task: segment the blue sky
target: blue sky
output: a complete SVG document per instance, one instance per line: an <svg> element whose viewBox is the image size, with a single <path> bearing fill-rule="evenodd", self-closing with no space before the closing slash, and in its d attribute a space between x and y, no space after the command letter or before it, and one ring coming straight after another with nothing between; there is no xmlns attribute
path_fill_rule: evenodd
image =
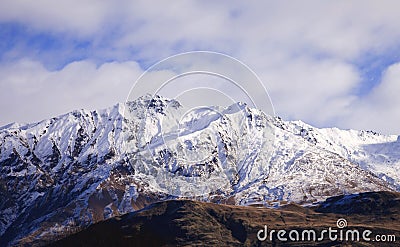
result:
<svg viewBox="0 0 400 247"><path fill-rule="evenodd" d="M270 95L277 115L289 120L300 119L315 126L374 130L385 133L400 134L400 100L396 93L400 91L400 23L397 11L400 5L397 1L228 1L176 1L172 2L158 1L150 3L146 1L52 1L48 0L30 1L4 1L0 2L0 125L15 121L20 122L36 121L79 108L95 109L109 106L124 101L133 83L145 69L164 58L178 53L196 50L207 50L225 53L242 61L254 70L262 80Z"/></svg>

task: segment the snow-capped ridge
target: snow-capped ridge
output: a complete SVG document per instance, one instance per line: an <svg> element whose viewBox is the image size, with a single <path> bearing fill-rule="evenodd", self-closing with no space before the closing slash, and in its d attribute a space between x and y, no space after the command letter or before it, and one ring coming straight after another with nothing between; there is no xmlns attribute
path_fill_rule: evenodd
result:
<svg viewBox="0 0 400 247"><path fill-rule="evenodd" d="M77 110L32 124L10 124L0 128L0 234L1 244L16 243L22 239L33 239L37 236L45 237L54 234L55 229L61 233L75 230L106 218L137 210L152 202L175 198L190 198L199 200L242 205L253 204L269 204L272 200L311 203L321 201L330 196L368 191L387 190L400 190L400 171L399 136L383 135L372 132L329 128L319 129L300 121L285 121L278 117L268 115L243 103L237 103L227 107L212 106L196 109L188 109L177 101L158 96L146 95L137 99L99 110Z"/></svg>

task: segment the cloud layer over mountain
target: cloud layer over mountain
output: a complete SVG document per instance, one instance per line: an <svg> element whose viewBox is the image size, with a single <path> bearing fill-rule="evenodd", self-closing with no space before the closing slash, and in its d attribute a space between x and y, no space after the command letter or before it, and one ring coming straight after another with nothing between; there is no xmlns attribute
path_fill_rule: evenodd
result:
<svg viewBox="0 0 400 247"><path fill-rule="evenodd" d="M178 1L173 3L160 1L150 3L145 1L86 1L17 1L1 1L0 6L0 93L1 125L13 121L34 121L76 108L86 107L91 109L105 106L117 101L124 101L133 83L141 73L154 63L168 56L193 50L210 50L225 53L239 59L251 67L259 76L270 93L277 114L289 119L301 119L319 126L336 126L344 128L371 129L386 133L399 133L400 110L396 109L399 102L396 93L400 84L399 79L400 24L397 11L400 4L396 1L312 1L248 2Z"/></svg>

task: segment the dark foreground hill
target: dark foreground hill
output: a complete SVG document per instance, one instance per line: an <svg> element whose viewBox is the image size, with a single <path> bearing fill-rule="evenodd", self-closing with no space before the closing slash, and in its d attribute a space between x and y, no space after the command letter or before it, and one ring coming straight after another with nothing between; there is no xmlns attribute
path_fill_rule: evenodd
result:
<svg viewBox="0 0 400 247"><path fill-rule="evenodd" d="M93 225L82 231L52 244L51 246L400 246L400 193L384 192L373 192L354 195L342 196L330 198L325 202L313 207L304 207L294 204L289 204L279 209L225 205L185 200L173 200L156 203L140 211L113 218ZM282 229L286 230L286 239L289 232L299 232L299 241L280 241L277 236L277 232ZM337 239L332 241L327 234L319 241L320 233L330 228L337 231ZM260 241L257 237L258 230L265 229L266 224L268 232L266 241ZM302 242L303 231L314 230L317 234L316 241L309 241L307 231ZM345 242L346 230L359 232L360 240L352 239L350 233L347 241ZM338 219L347 219L347 227L339 228L337 224ZM362 235L365 230L370 230L369 241L362 239ZM377 242L378 238L389 240L392 235L397 237L387 242ZM339 231L343 230L343 241L340 241ZM271 241L270 237L272 230L276 230ZM264 231L259 236L264 237Z"/></svg>

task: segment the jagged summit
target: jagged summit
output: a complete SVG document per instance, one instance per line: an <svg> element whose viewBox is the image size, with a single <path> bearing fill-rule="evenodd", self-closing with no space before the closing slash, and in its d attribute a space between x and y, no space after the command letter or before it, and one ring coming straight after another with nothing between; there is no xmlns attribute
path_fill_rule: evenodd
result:
<svg viewBox="0 0 400 247"><path fill-rule="evenodd" d="M36 241L72 232L104 219L140 209L153 202L176 198L188 198L198 200L241 205L258 204L273 206L283 201L290 201L306 204L317 202L331 196L369 191L390 190L400 190L400 158L398 136L377 134L363 131L331 129L318 129L304 123L285 121L277 117L269 116L257 109L250 108L244 104L235 104L227 108L215 106L189 110L176 101L157 96L146 95L136 100L119 104L103 110L78 110L33 124L3 126L0 130L0 245L14 244L20 241Z"/></svg>

